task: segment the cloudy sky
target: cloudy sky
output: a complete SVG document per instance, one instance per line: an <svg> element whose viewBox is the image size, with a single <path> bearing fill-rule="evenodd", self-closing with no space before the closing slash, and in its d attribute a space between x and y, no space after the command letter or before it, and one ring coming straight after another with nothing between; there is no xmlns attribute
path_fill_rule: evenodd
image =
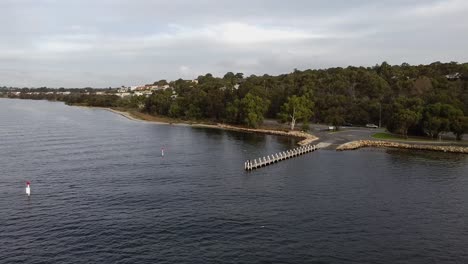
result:
<svg viewBox="0 0 468 264"><path fill-rule="evenodd" d="M227 71L242 72L246 74L277 74L290 72L295 68L302 69L354 65L370 66L385 61L395 65L404 62L412 64L429 63L435 61L468 62L468 0L341 0L316 1L312 0L118 0L0 0L0 86L101 87L142 84L161 79L193 78L208 72L221 76Z"/></svg>

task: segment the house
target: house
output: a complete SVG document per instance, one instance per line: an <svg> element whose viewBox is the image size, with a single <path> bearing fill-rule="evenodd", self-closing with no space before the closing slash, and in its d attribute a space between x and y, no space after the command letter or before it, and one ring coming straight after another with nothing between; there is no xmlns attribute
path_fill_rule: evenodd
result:
<svg viewBox="0 0 468 264"><path fill-rule="evenodd" d="M131 89L126 87L120 87L122 88L118 88L117 91L119 93L125 93L129 91Z"/></svg>
<svg viewBox="0 0 468 264"><path fill-rule="evenodd" d="M448 80L457 80L461 78L462 78L462 74L461 74L457 72L458 73L450 74L449 74L445 76L447 79Z"/></svg>
<svg viewBox="0 0 468 264"><path fill-rule="evenodd" d="M145 86L137 86L135 89L135 91L144 91L148 88Z"/></svg>
<svg viewBox="0 0 468 264"><path fill-rule="evenodd" d="M172 98L174 101L178 96L177 94L176 91L172 91L171 99Z"/></svg>
<svg viewBox="0 0 468 264"><path fill-rule="evenodd" d="M132 95L137 96L145 96L147 97L151 95L153 93L150 91L137 91Z"/></svg>
<svg viewBox="0 0 468 264"><path fill-rule="evenodd" d="M118 96L122 98L133 95L129 92L120 92L116 94Z"/></svg>

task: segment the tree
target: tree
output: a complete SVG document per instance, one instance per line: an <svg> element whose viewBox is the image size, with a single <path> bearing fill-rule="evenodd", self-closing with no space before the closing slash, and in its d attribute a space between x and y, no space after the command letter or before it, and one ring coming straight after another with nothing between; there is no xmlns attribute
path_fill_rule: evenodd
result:
<svg viewBox="0 0 468 264"><path fill-rule="evenodd" d="M422 100L403 97L399 97L392 105L392 111L390 119L390 123L386 126L390 131L394 131L405 136L407 138L409 128L418 124L421 119L422 115Z"/></svg>
<svg viewBox="0 0 468 264"><path fill-rule="evenodd" d="M446 110L447 106L440 103L428 105L424 108L423 114L422 127L424 132L433 138L437 138L440 133L446 132L450 130L450 122Z"/></svg>
<svg viewBox="0 0 468 264"><path fill-rule="evenodd" d="M172 118L177 118L181 117L184 113L183 114L183 110L181 106L180 99L176 99L171 105L169 109L169 116L174 117Z"/></svg>
<svg viewBox="0 0 468 264"><path fill-rule="evenodd" d="M169 111L172 101L171 94L172 96L172 90L168 89L168 90L154 92L148 99L146 102L145 106L145 110L149 113L151 114L168 115Z"/></svg>
<svg viewBox="0 0 468 264"><path fill-rule="evenodd" d="M313 113L312 109L314 105L312 101L308 97L304 96L299 97L295 95L288 98L287 102L283 104L281 108L280 117L283 122L290 121L290 129L293 130L297 121L301 121L305 123L312 117Z"/></svg>
<svg viewBox="0 0 468 264"><path fill-rule="evenodd" d="M468 117L464 116L459 116L452 120L450 128L452 132L456 135L457 140L462 140L464 133L467 133L468 131Z"/></svg>
<svg viewBox="0 0 468 264"><path fill-rule="evenodd" d="M257 127L263 122L264 116L268 108L269 101L258 96L255 96L249 93L240 101L242 118L243 123L250 127Z"/></svg>
<svg viewBox="0 0 468 264"><path fill-rule="evenodd" d="M404 135L406 139L408 136L408 129L412 126L417 124L420 118L420 114L419 112L407 109L401 109L395 114L394 119L397 124L398 125L400 134Z"/></svg>
<svg viewBox="0 0 468 264"><path fill-rule="evenodd" d="M422 126L425 133L434 138L437 138L439 134L451 131L458 137L456 138L460 140L466 130L464 128L465 118L462 110L450 104L437 103L426 106L423 113L423 117Z"/></svg>
<svg viewBox="0 0 468 264"><path fill-rule="evenodd" d="M235 75L233 72L228 72L224 75L223 79L227 80L231 80L237 77Z"/></svg>
<svg viewBox="0 0 468 264"><path fill-rule="evenodd" d="M229 102L226 107L226 120L229 124L230 123L236 124L240 122L240 114L241 102L240 100L236 98L233 102Z"/></svg>
<svg viewBox="0 0 468 264"><path fill-rule="evenodd" d="M242 73L236 73L235 76L237 79L243 79L244 78L244 74Z"/></svg>
<svg viewBox="0 0 468 264"><path fill-rule="evenodd" d="M185 112L185 116L189 119L193 119L196 120L201 118L202 116L202 115L201 111L199 107L193 104L190 104L188 108Z"/></svg>
<svg viewBox="0 0 468 264"><path fill-rule="evenodd" d="M336 129L339 129L339 126L343 125L345 122L344 117L345 111L343 107L331 107L333 108L329 108L326 112L326 115L325 122L332 125L336 127Z"/></svg>
<svg viewBox="0 0 468 264"><path fill-rule="evenodd" d="M164 79L154 82L154 85L163 86L168 84L169 83L165 80Z"/></svg>

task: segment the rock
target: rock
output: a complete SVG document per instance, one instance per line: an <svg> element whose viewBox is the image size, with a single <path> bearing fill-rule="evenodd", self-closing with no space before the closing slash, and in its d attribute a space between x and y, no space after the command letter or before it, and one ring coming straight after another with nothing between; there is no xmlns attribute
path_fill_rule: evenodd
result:
<svg viewBox="0 0 468 264"><path fill-rule="evenodd" d="M407 149L425 150L432 151L436 151L452 153L461 153L468 154L468 147L458 146L449 146L431 145L427 145L409 144L396 142L384 141L362 140L354 141L343 144L337 147L336 151L352 150L364 147L394 148Z"/></svg>

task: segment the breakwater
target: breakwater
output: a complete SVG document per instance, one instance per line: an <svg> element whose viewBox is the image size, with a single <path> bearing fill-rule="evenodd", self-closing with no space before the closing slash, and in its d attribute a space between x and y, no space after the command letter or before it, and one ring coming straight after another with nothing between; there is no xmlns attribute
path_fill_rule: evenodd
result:
<svg viewBox="0 0 468 264"><path fill-rule="evenodd" d="M267 129L259 129L249 128L239 127L228 125L223 124L219 124L215 127L219 128L229 130L245 132L260 133L273 135L284 136L300 138L302 138L302 140L297 145L304 146L311 144L314 141L319 139L315 136L306 132L298 131L286 131Z"/></svg>
<svg viewBox="0 0 468 264"><path fill-rule="evenodd" d="M395 142L385 141L363 140L354 141L343 144L337 147L336 151L353 150L365 147L390 148L408 149L434 151L452 153L461 153L468 154L468 147L460 146L445 146L437 145L411 144Z"/></svg>

